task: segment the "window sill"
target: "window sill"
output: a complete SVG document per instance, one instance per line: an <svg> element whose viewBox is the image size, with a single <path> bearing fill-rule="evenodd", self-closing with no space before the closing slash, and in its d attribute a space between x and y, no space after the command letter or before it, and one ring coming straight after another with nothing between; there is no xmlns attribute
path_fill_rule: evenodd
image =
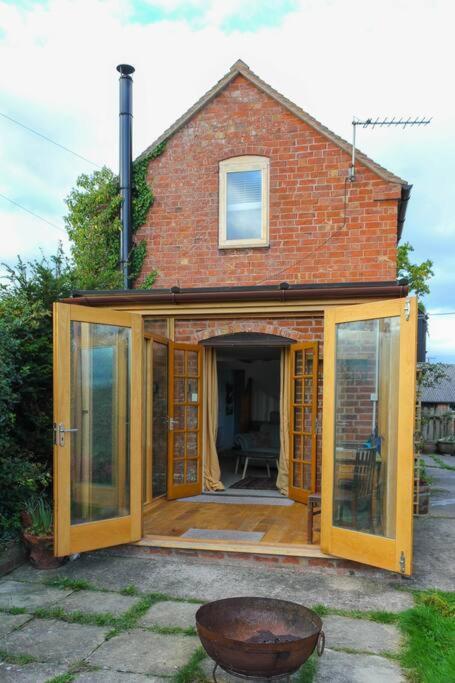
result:
<svg viewBox="0 0 455 683"><path fill-rule="evenodd" d="M218 250L226 250L249 249L265 249L270 247L270 242L262 242L260 243L251 241L251 242L244 241L240 242L218 243Z"/></svg>

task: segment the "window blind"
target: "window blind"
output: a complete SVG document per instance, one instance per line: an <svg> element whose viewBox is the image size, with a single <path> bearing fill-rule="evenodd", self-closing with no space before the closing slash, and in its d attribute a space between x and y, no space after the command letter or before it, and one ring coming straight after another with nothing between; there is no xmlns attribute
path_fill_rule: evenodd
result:
<svg viewBox="0 0 455 683"><path fill-rule="evenodd" d="M227 240L250 239L260 239L262 230L262 170L252 170L251 171L227 172L227 201L226 234Z"/></svg>

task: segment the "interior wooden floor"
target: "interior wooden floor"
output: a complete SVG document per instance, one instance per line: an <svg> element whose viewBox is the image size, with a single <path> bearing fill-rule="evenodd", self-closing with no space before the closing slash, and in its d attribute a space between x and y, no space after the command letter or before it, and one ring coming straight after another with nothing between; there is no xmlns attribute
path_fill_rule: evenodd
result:
<svg viewBox="0 0 455 683"><path fill-rule="evenodd" d="M276 548L275 552L282 551L285 555L286 549L295 550L304 547L317 550L319 545L320 515L315 516L314 523L313 545L308 547L307 528L307 506L296 502L289 506L230 504L169 501L160 498L144 516L144 537L141 543L146 544L162 539L160 545L176 546L171 541L178 542L187 547L191 545L200 545L205 539L180 538L189 528L264 532L263 539L253 545L264 552ZM250 548L252 544L244 541L230 541L229 545L246 552L246 545ZM226 542L210 540L210 546L226 545Z"/></svg>

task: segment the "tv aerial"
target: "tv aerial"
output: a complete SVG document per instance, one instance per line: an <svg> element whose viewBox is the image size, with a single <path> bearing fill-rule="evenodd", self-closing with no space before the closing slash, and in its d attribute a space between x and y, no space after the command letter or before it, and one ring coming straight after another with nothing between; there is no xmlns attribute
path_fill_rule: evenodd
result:
<svg viewBox="0 0 455 683"><path fill-rule="evenodd" d="M363 120L353 117L352 124L353 129L352 154L351 165L349 169L348 178L349 182L353 182L356 178L355 170L356 154L356 130L358 126L366 128L400 126L404 129L413 126L426 126L431 122L432 118L427 118L423 116L415 118L410 117L406 118L381 118L377 117L376 119L368 118Z"/></svg>

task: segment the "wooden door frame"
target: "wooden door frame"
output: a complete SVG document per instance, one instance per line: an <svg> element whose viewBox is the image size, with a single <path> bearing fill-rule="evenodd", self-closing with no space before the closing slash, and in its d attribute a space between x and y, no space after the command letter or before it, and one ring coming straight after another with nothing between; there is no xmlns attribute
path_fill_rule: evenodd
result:
<svg viewBox="0 0 455 683"><path fill-rule="evenodd" d="M323 430L321 511L321 548L323 552L408 575L412 573L413 488L415 387L416 377L417 302L415 296L405 299L388 300L350 306L342 306L326 311L324 325L324 373ZM336 343L335 332L337 323L361 321L394 316L400 316L400 335L399 358L400 378L398 392L398 404L397 472L396 495L400 502L396 509L395 539L333 526L333 488L334 478L333 455L335 435L335 395Z"/></svg>
<svg viewBox="0 0 455 683"><path fill-rule="evenodd" d="M56 302L53 308L54 343L53 348L54 370L53 384L54 388L54 424L64 423L65 428L71 427L71 348L70 327L71 321L115 325L131 329L130 408L130 513L122 517L71 525L71 440L66 436L64 446L54 444L54 553L58 556L140 540L142 533L142 417L143 320L141 315L107 308L97 308Z"/></svg>
<svg viewBox="0 0 455 683"><path fill-rule="evenodd" d="M202 493L203 487L203 469L204 465L203 444L202 436L203 434L203 410L204 394L203 390L204 372L203 362L204 358L202 345L176 342L169 340L169 375L168 408L169 420L174 419L174 382L175 350L192 351L198 353L198 431L197 444L199 456L198 459L198 477L196 482L187 483L175 485L173 481L174 463L173 452L175 431L169 428L168 437L168 472L167 493L166 497L170 500L182 497L186 497ZM186 456L184 462L184 472L186 476ZM186 380L186 355L185 358L185 374L184 376ZM178 487L178 495L173 494ZM186 400L183 405L186 407ZM186 409L185 411L185 421L186 419ZM186 454L186 444L185 446L185 456Z"/></svg>
<svg viewBox="0 0 455 683"><path fill-rule="evenodd" d="M319 357L319 344L317 340L310 342L297 342L289 346L291 356L289 366L290 375L288 404L290 409L289 430L289 492L288 497L293 500L306 504L308 500L308 496L315 491L317 478L317 435L318 401ZM292 486L293 476L293 459L295 415L294 395L296 375L295 370L295 363L296 353L301 350L303 353L310 348L313 352L312 393L311 401L312 405L311 414L311 491L306 490ZM302 413L302 434L304 430L304 410ZM304 372L302 376L303 382L302 391L304 394ZM305 357L303 357L303 364L305 361Z"/></svg>

